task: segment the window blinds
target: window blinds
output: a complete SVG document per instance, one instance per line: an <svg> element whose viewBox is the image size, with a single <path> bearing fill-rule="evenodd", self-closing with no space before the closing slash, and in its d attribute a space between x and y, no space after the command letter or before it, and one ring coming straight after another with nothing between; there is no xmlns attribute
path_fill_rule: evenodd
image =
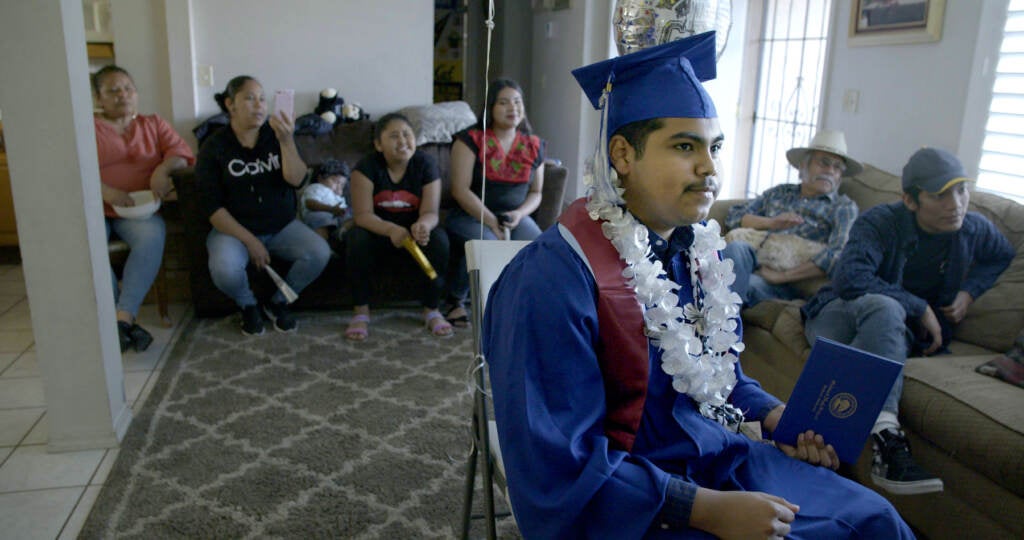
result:
<svg viewBox="0 0 1024 540"><path fill-rule="evenodd" d="M978 188L999 194L1024 204L1024 0L1011 0L1009 7L997 64L992 96L979 165Z"/></svg>

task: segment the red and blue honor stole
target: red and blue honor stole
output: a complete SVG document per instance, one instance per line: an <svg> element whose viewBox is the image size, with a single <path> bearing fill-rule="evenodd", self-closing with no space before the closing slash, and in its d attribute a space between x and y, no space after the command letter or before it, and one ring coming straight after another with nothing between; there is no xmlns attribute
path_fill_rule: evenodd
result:
<svg viewBox="0 0 1024 540"><path fill-rule="evenodd" d="M605 432L612 448L630 452L639 428L646 397L649 374L649 343L646 335L642 308L622 272L626 267L618 252L601 230L601 222L591 219L585 205L587 199L581 198L572 203L559 218L559 223L570 231L583 251L583 255L593 272L598 288L598 305L599 347L597 354L606 396Z"/></svg>
<svg viewBox="0 0 1024 540"><path fill-rule="evenodd" d="M400 213L418 211L420 204L420 197L407 190L382 190L373 195L374 206L383 212L392 213Z"/></svg>
<svg viewBox="0 0 1024 540"><path fill-rule="evenodd" d="M486 132L486 142L484 142L484 133L479 130L471 130L469 134L477 148L478 159L486 172L486 177L488 181L516 184L526 183L530 180L532 169L540 154L540 140L537 136L529 135L517 131L507 155L491 129ZM480 149L486 148L486 158Z"/></svg>

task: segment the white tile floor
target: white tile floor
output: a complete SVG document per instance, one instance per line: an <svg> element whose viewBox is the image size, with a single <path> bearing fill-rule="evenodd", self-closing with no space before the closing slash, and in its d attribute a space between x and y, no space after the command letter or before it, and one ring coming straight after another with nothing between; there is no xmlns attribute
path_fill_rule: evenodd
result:
<svg viewBox="0 0 1024 540"><path fill-rule="evenodd" d="M38 370L28 303L21 266L0 265L0 537L23 539L71 539L77 536L117 456L117 449L59 453L47 453L46 409L42 383ZM138 321L154 335L154 343L143 353L128 352L124 357L126 395L136 413L143 404L165 358L190 312L185 304L170 305L170 315L175 324L172 329L159 326L155 305L143 305Z"/></svg>

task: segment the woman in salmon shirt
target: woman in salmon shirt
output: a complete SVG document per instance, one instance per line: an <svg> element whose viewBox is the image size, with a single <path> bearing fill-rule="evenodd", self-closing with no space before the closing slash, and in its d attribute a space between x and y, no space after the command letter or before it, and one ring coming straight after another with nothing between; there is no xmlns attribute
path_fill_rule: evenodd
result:
<svg viewBox="0 0 1024 540"><path fill-rule="evenodd" d="M195 159L191 150L167 122L156 115L140 115L137 111L138 100L135 85L129 73L122 68L111 65L100 69L92 77L92 85L100 111L94 115L102 194L108 239L114 234L130 246L119 290L116 276L111 272L117 312L117 322L121 351L131 348L141 352L152 343L152 336L135 321L140 305L151 286L161 265L165 239L165 223L157 213L142 219L126 219L118 217L111 206L132 206L131 192L151 189L157 198L165 198L173 188L169 174L194 163Z"/></svg>

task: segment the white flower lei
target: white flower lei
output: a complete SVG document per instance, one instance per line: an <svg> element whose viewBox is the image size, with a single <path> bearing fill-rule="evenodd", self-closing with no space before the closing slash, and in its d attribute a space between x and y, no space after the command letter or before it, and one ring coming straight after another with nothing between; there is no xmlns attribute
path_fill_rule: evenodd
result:
<svg viewBox="0 0 1024 540"><path fill-rule="evenodd" d="M673 389L690 397L698 404L701 415L731 427L742 421L742 412L726 402L736 382L734 364L744 348L736 333L741 298L729 288L735 278L731 260L720 260L716 252L726 246L716 220L693 225L694 241L688 252L694 300L680 309L678 295L679 285L666 277L660 260L652 260L647 227L642 224L624 207L623 190L613 169L603 185L595 182L593 173L584 176L590 189L586 207L592 220L603 220L602 231L615 247L626 264L623 273L643 307L647 335L662 351L662 370L671 376ZM604 164L608 161L599 150L594 164Z"/></svg>

